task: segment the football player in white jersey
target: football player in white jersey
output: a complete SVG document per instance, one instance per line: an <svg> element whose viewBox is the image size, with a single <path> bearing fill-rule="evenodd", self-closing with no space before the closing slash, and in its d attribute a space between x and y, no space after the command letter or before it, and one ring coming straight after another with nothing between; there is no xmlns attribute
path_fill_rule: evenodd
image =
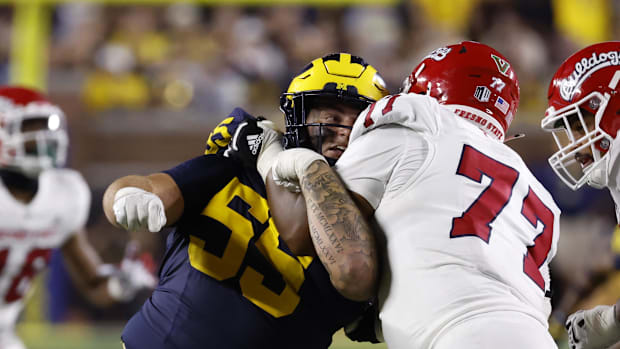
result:
<svg viewBox="0 0 620 349"><path fill-rule="evenodd" d="M518 154L504 144L506 132L515 114L519 100L518 80L508 60L493 48L474 42L463 42L435 50L425 57L404 82L402 93L385 97L362 112L353 127L348 147L334 168L361 204L361 209L372 214L385 234L386 249L383 278L379 291L380 317L384 338L389 348L451 349L508 348L558 348L548 332L551 293L548 264L555 254L559 233L559 210L549 193L533 176ZM276 183L289 185L298 183L307 203L310 232L322 224L322 217L312 208L316 202L328 200L334 182L324 161L301 148L279 152L272 168L272 176ZM355 226L335 225L339 228L355 235Z"/></svg>
<svg viewBox="0 0 620 349"><path fill-rule="evenodd" d="M88 242L83 231L90 207L90 190L82 177L77 171L61 168L66 160L68 143L64 114L58 107L51 103L41 94L29 88L6 86L0 88L0 349L20 349L25 347L15 334L14 328L33 278L47 266L53 249L60 248L66 265L76 284L94 304L104 305L129 300L142 288L153 287L156 281L141 261L125 257L119 268L102 263L92 246Z"/></svg>
<svg viewBox="0 0 620 349"><path fill-rule="evenodd" d="M549 107L541 123L542 129L552 133L559 150L549 158L549 163L556 173L571 189L576 190L586 184L599 189L607 187L616 205L616 213L620 224L620 139L617 135L620 125L620 41L594 44L575 53L562 64L552 79L548 93ZM620 340L620 300L614 305L601 305L589 310L581 310L569 316L566 323L571 348L579 349L606 348Z"/></svg>

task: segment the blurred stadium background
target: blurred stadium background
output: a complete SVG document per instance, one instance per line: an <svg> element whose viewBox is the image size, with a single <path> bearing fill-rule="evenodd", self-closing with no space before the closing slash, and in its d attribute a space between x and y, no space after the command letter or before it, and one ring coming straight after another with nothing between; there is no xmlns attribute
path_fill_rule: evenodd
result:
<svg viewBox="0 0 620 349"><path fill-rule="evenodd" d="M107 262L120 261L128 235L108 225L101 211L101 195L114 178L131 173L145 174L158 171L201 153L210 130L235 106L242 106L252 114L266 116L282 126L283 119L278 109L278 96L286 87L288 80L311 59L332 52L346 51L361 56L378 69L387 82L391 92L397 92L401 82L419 59L436 47L466 39L480 41L495 47L512 61L521 82L521 106L510 132L527 134L526 138L511 143L555 197L564 213L559 253L553 265L555 311L551 327L562 348L566 343L559 321L576 307L588 307L598 303L613 303L620 295L620 236L616 236L613 205L606 191L585 190L573 193L558 182L545 162L552 145L539 129L539 122L544 113L546 92L551 76L564 58L578 49L595 42L620 39L620 0L277 0L208 0L183 2L159 0L62 1L58 0L0 0L0 83L18 83L43 89L65 110L69 120L71 140L71 166L82 172L92 188L93 200L88 236ZM72 286L57 255L48 273L40 280L17 329L30 348L120 348L119 335L125 321L137 310L148 294L131 304L103 310L88 305ZM164 241L162 236L143 234L140 238L159 263ZM352 343L338 333L333 348L385 348Z"/></svg>

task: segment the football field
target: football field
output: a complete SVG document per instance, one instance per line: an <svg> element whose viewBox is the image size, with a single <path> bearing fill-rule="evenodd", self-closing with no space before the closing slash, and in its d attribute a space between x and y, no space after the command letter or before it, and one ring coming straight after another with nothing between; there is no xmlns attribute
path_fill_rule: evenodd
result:
<svg viewBox="0 0 620 349"><path fill-rule="evenodd" d="M122 329L122 325L117 324L105 326L100 325L96 326L92 326L76 323L57 325L52 325L48 323L39 323L30 322L19 324L17 328L20 336L24 341L28 349L112 349L116 348L121 349L121 345L119 339ZM341 330L334 337L333 343L329 349L388 349L385 344L358 343L348 340ZM559 349L568 349L567 343L559 343Z"/></svg>
<svg viewBox="0 0 620 349"><path fill-rule="evenodd" d="M119 337L122 330L122 326L117 324L106 326L91 326L80 324L72 324L52 325L48 323L29 323L18 324L18 332L20 336L24 341L28 349L112 349L116 348L121 349ZM349 341L341 331L334 336L334 342L329 349L383 349L388 348L383 344L357 343Z"/></svg>
<svg viewBox="0 0 620 349"><path fill-rule="evenodd" d="M20 336L24 341L28 349L112 349L116 348L121 349L121 345L119 339L122 329L122 325L117 324L105 326L91 326L77 323L57 325L52 325L48 323L29 323L18 324L18 332ZM329 349L388 349L385 344L358 343L348 340L344 335L341 330L334 337L333 343ZM567 343L559 343L559 349L568 349Z"/></svg>

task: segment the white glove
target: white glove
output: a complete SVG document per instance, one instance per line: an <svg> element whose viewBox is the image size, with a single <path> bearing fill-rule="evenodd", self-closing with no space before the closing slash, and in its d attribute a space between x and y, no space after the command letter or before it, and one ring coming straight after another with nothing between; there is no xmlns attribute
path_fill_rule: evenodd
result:
<svg viewBox="0 0 620 349"><path fill-rule="evenodd" d="M139 231L159 232L166 223L165 209L163 203L159 197L152 193L136 187L126 187L117 191L114 198L113 210L117 223L127 230L132 232Z"/></svg>
<svg viewBox="0 0 620 349"><path fill-rule="evenodd" d="M272 121L264 120L257 123L264 131L263 136L263 145L257 159L257 169L264 181L266 179L268 172L271 168L278 154L284 150L281 144L282 133L278 131Z"/></svg>
<svg viewBox="0 0 620 349"><path fill-rule="evenodd" d="M300 192L299 177L303 176L307 168L315 161L322 161L328 163L323 156L311 150L304 148L293 148L278 153L272 167L272 177L276 184L283 187L292 192Z"/></svg>
<svg viewBox="0 0 620 349"><path fill-rule="evenodd" d="M602 349L607 348L620 340L620 325L616 322L615 315L615 306L601 305L589 310L580 310L569 316L566 322L566 328L568 332L569 346L572 349Z"/></svg>
<svg viewBox="0 0 620 349"><path fill-rule="evenodd" d="M134 298L137 292L143 289L153 289L157 284L157 279L148 269L145 264L137 255L137 246L134 241L129 243L126 248L126 253L121 263L119 268L107 264L100 267L102 273L108 274L108 292L113 299L122 302L127 302Z"/></svg>

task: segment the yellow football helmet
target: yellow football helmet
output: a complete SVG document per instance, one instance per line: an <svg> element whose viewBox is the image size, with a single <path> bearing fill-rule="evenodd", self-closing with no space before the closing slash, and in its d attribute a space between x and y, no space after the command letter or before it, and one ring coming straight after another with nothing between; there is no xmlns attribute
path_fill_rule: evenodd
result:
<svg viewBox="0 0 620 349"><path fill-rule="evenodd" d="M345 103L360 109L360 112L372 103L388 94L385 83L375 68L365 62L362 58L346 53L336 53L315 59L303 69L301 73L292 80L287 91L280 96L280 108L285 115L286 131L284 135L284 148L304 147L320 151L314 148L310 141L307 126L325 127L323 126L352 128L342 125L317 123L311 124L305 121L314 100L318 98L325 99L333 99L333 103Z"/></svg>

